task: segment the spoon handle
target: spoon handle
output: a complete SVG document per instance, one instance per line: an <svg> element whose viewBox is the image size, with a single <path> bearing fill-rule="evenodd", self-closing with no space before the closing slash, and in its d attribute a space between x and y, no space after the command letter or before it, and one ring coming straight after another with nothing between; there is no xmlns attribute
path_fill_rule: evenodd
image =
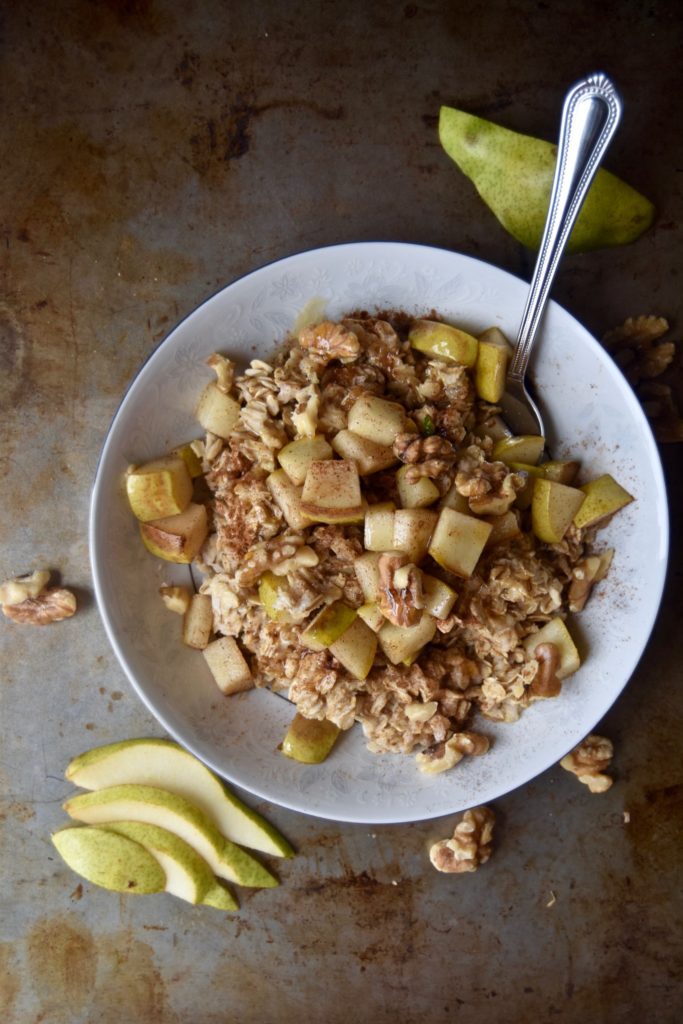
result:
<svg viewBox="0 0 683 1024"><path fill-rule="evenodd" d="M558 266L573 226L603 156L615 132L622 114L622 102L611 80L604 73L595 73L577 82L567 94L563 107L557 160L549 207L542 240L517 338L515 350L508 373L508 379L522 382L538 328Z"/></svg>

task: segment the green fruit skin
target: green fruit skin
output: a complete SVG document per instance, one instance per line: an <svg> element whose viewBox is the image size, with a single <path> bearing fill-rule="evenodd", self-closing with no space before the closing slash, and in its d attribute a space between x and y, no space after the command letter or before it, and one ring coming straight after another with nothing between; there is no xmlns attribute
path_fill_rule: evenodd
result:
<svg viewBox="0 0 683 1024"><path fill-rule="evenodd" d="M545 141L509 130L486 120L453 108L441 107L438 136L445 151L472 182L481 197L507 231L529 249L538 249L542 237L555 169L557 147ZM629 185L607 171L599 169L571 234L567 248L567 252L581 252L606 247L627 244L638 238L653 222L655 211L653 204Z"/></svg>
<svg viewBox="0 0 683 1024"><path fill-rule="evenodd" d="M166 883L165 873L152 854L132 839L93 826L85 827L67 827L52 835L52 841L64 861L71 869L91 883L108 890L137 894L153 893L163 891Z"/></svg>
<svg viewBox="0 0 683 1024"><path fill-rule="evenodd" d="M329 721L308 719L297 713L291 723L282 744L282 752L288 757L299 762L309 764L318 764L326 759L335 743L340 731L338 727Z"/></svg>

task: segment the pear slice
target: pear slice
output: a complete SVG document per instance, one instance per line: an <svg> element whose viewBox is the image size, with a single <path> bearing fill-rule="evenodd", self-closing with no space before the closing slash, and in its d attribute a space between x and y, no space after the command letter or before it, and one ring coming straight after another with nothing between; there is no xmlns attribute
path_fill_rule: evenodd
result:
<svg viewBox="0 0 683 1024"><path fill-rule="evenodd" d="M579 489L585 494L585 500L574 518L575 525L580 528L584 528L596 525L633 501L634 499L611 475L606 474L584 485Z"/></svg>
<svg viewBox="0 0 683 1024"><path fill-rule="evenodd" d="M426 610L416 625L405 627L400 627L388 622L383 626L378 635L380 645L387 659L394 665L401 663L412 663L419 652L425 645L433 639L436 631L436 619Z"/></svg>
<svg viewBox="0 0 683 1024"><path fill-rule="evenodd" d="M294 852L287 840L264 818L237 798L202 762L172 740L140 738L104 745L85 752L72 760L66 770L66 778L78 787L90 790L135 783L167 790L180 796L197 807L209 818L222 834L233 842L275 856L292 857Z"/></svg>
<svg viewBox="0 0 683 1024"><path fill-rule="evenodd" d="M126 490L131 509L139 521L146 522L182 513L191 501L193 487L192 480L185 461L179 455L169 455L137 467L126 475Z"/></svg>
<svg viewBox="0 0 683 1024"><path fill-rule="evenodd" d="M206 814L183 797L167 790L139 784L121 784L76 796L66 801L62 808L72 817L90 824L101 824L113 821L140 821L157 825L179 836L207 861L213 872L220 877L244 886L265 888L278 885L277 879L248 853L224 837Z"/></svg>
<svg viewBox="0 0 683 1024"><path fill-rule="evenodd" d="M358 469L354 462L343 460L315 460L310 463L303 487L301 505L302 512L313 521L331 523L358 522L364 519L364 509L362 504Z"/></svg>
<svg viewBox="0 0 683 1024"><path fill-rule="evenodd" d="M471 576L492 530L491 525L472 516L466 516L452 509L444 508L440 513L428 550L433 559L445 569L459 576L467 578Z"/></svg>
<svg viewBox="0 0 683 1024"><path fill-rule="evenodd" d="M545 446L545 438L539 435L522 435L506 437L495 443L492 452L492 458L508 465L513 462L536 465L542 454Z"/></svg>
<svg viewBox="0 0 683 1024"><path fill-rule="evenodd" d="M451 611L457 596L456 592L448 585L436 577L422 573L422 589L424 605L424 609L437 619L445 619Z"/></svg>
<svg viewBox="0 0 683 1024"><path fill-rule="evenodd" d="M348 427L354 434L359 435L380 446L391 447L397 434L403 431L405 416L405 410L400 404L388 401L372 394L366 393L361 395L351 407L348 414Z"/></svg>
<svg viewBox="0 0 683 1024"><path fill-rule="evenodd" d="M222 636L207 645L202 652L204 657L218 687L226 696L252 689L255 685L250 668L235 638L231 636Z"/></svg>
<svg viewBox="0 0 683 1024"><path fill-rule="evenodd" d="M368 552L355 559L354 564L354 570L364 596L366 602L371 603L377 603L379 598L379 560L382 555L378 552Z"/></svg>
<svg viewBox="0 0 683 1024"><path fill-rule="evenodd" d="M289 589L286 576L278 576L270 571L266 571L260 578L258 588L259 600L269 618L276 622L289 622L293 621L288 599Z"/></svg>
<svg viewBox="0 0 683 1024"><path fill-rule="evenodd" d="M193 594L184 616L182 635L182 640L185 645L201 650L207 647L213 628L213 613L211 596L204 594Z"/></svg>
<svg viewBox="0 0 683 1024"><path fill-rule="evenodd" d="M543 478L537 477L534 482L532 501L531 505L533 533L542 541L552 544L561 541L575 516L584 503L585 495L581 490Z"/></svg>
<svg viewBox="0 0 683 1024"><path fill-rule="evenodd" d="M349 673L359 680L365 679L373 665L377 647L377 636L361 618L356 617L349 627L329 647L330 652L342 665Z"/></svg>
<svg viewBox="0 0 683 1024"><path fill-rule="evenodd" d="M284 469L273 471L267 478L266 483L275 501L281 510L288 525L294 530L303 530L309 525L309 521L303 514L301 510L301 498L302 488L292 482Z"/></svg>
<svg viewBox="0 0 683 1024"><path fill-rule="evenodd" d="M479 398L489 403L496 404L500 401L505 390L506 377L508 365L512 352L511 345L499 329L492 327L480 335L475 373L475 387Z"/></svg>
<svg viewBox="0 0 683 1024"><path fill-rule="evenodd" d="M202 546L208 532L207 515L205 505L190 503L186 510L180 514L140 523L140 531L144 545L152 554L167 561L186 564L192 562Z"/></svg>
<svg viewBox="0 0 683 1024"><path fill-rule="evenodd" d="M520 528L518 517L512 509L500 515L485 517L484 521L490 524L492 528L486 544L487 548L503 543L508 543L515 538L520 537L522 532Z"/></svg>
<svg viewBox="0 0 683 1024"><path fill-rule="evenodd" d="M144 847L158 862L165 874L165 891L185 901L195 905L201 902L214 883L214 876L207 862L190 846L176 835L156 825L135 821L106 822L100 828L126 837Z"/></svg>
<svg viewBox="0 0 683 1024"><path fill-rule="evenodd" d="M297 713L292 721L284 738L281 749L284 755L301 763L316 764L323 762L329 754L340 733L339 727L327 720L308 719Z"/></svg>
<svg viewBox="0 0 683 1024"><path fill-rule="evenodd" d="M213 884L200 903L224 911L233 911L239 909L237 902L229 888L221 879L214 878Z"/></svg>
<svg viewBox="0 0 683 1024"><path fill-rule="evenodd" d="M471 513L468 498L458 492L454 482L449 490L440 501L437 507L439 510L443 508L450 508L461 513L466 515Z"/></svg>
<svg viewBox="0 0 683 1024"><path fill-rule="evenodd" d="M367 476L387 468L395 464L398 460L391 446L382 445L350 430L346 429L338 432L332 440L332 446L334 450L341 458L354 462L357 467L360 476Z"/></svg>
<svg viewBox="0 0 683 1024"><path fill-rule="evenodd" d="M401 506L406 509L421 508L431 505L440 498L440 493L433 481L427 477L423 476L413 483L409 483L406 476L411 466L404 465L396 472L396 480Z"/></svg>
<svg viewBox="0 0 683 1024"><path fill-rule="evenodd" d="M393 547L394 519L395 506L393 502L383 502L369 505L366 511L364 523L364 547L366 551L372 551L381 552L389 550Z"/></svg>
<svg viewBox="0 0 683 1024"><path fill-rule="evenodd" d="M506 230L529 249L537 249L541 241L556 164L557 148L551 143L511 131L486 120L457 109L442 106L439 123L439 139L446 152L473 183L479 194ZM633 242L652 224L655 211L651 203L631 187L604 169L599 169L569 239L568 251L576 252Z"/></svg>
<svg viewBox="0 0 683 1024"><path fill-rule="evenodd" d="M164 891L166 880L165 872L156 859L142 846L123 835L117 835L102 828L84 828L69 826L51 835L52 841L65 863L79 875L96 885L112 891L139 894L152 893Z"/></svg>
<svg viewBox="0 0 683 1024"><path fill-rule="evenodd" d="M182 458L192 479L198 478L203 475L202 462L192 446L192 442L188 442L171 450L170 454Z"/></svg>
<svg viewBox="0 0 683 1024"><path fill-rule="evenodd" d="M473 367L477 361L478 343L476 338L464 331L450 325L436 321L426 320L416 320L411 327L408 336L411 347L427 355L468 367Z"/></svg>
<svg viewBox="0 0 683 1024"><path fill-rule="evenodd" d="M438 514L430 509L420 508L397 509L394 515L393 543L384 551L392 549L406 553L414 564L419 564L426 554L438 519Z"/></svg>
<svg viewBox="0 0 683 1024"><path fill-rule="evenodd" d="M373 602L367 602L357 609L357 614L373 632L377 633L386 620L377 603Z"/></svg>
<svg viewBox="0 0 683 1024"><path fill-rule="evenodd" d="M205 389L201 396L196 412L196 416L203 429L224 439L229 437L238 419L240 411L240 405L235 399L225 393L215 382L211 382Z"/></svg>
<svg viewBox="0 0 683 1024"><path fill-rule="evenodd" d="M351 625L356 617L356 611L342 601L336 601L320 611L310 624L300 635L300 641L303 645L311 650L320 651L330 647Z"/></svg>
<svg viewBox="0 0 683 1024"><path fill-rule="evenodd" d="M299 439L291 442L282 448L278 454L278 461L293 484L301 486L304 482L312 461L330 460L333 458L333 451L326 439L322 435L311 438Z"/></svg>

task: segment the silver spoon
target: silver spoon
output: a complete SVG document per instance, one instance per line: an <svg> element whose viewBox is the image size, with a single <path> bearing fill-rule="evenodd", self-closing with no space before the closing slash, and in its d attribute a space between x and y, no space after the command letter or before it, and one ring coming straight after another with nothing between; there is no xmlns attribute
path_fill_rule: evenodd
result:
<svg viewBox="0 0 683 1024"><path fill-rule="evenodd" d="M503 418L514 434L546 434L542 418L525 385L526 370L552 284L572 228L603 156L616 130L622 114L622 102L613 84L604 73L594 73L576 83L567 93L563 107L557 160L549 207L543 235L507 378L506 392L500 404Z"/></svg>

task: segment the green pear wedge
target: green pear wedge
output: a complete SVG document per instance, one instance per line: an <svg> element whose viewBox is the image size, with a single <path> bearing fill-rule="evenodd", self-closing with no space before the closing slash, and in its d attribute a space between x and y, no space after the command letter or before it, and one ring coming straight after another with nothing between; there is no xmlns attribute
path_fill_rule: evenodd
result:
<svg viewBox="0 0 683 1024"><path fill-rule="evenodd" d="M135 821L106 822L101 828L124 836L143 846L157 861L164 871L166 878L165 891L192 904L200 903L215 884L215 877L209 865L190 845L173 833L156 825Z"/></svg>
<svg viewBox="0 0 683 1024"><path fill-rule="evenodd" d="M548 142L512 131L458 109L441 107L439 123L439 137L443 148L475 186L479 194L505 229L530 250L539 248L548 207L556 160L556 146ZM599 169L568 241L568 251L576 252L629 243L638 238L652 223L655 211L649 200L608 171Z"/></svg>
<svg viewBox="0 0 683 1024"><path fill-rule="evenodd" d="M87 823L100 825L116 821L137 821L156 825L177 835L192 847L209 865L214 873L220 877L244 886L264 888L278 886L278 880L248 853L224 837L201 810L178 794L146 785L123 784L75 796L64 803L63 808L73 818Z"/></svg>
<svg viewBox="0 0 683 1024"><path fill-rule="evenodd" d="M156 859L142 846L128 837L98 828L85 828L69 826L53 834L51 840L64 861L71 869L91 883L112 891L139 894L153 893L163 891L166 884L165 872Z"/></svg>
<svg viewBox="0 0 683 1024"><path fill-rule="evenodd" d="M66 778L78 786L90 790L124 784L139 784L158 787L176 793L197 806L230 841L273 856L292 857L294 852L290 844L262 817L242 802L199 760L175 742L162 739L132 739L95 748L73 759L66 769Z"/></svg>
<svg viewBox="0 0 683 1024"><path fill-rule="evenodd" d="M231 892L221 879L214 879L214 883L205 895L202 901L202 904L221 910L228 911L233 911L239 909Z"/></svg>

